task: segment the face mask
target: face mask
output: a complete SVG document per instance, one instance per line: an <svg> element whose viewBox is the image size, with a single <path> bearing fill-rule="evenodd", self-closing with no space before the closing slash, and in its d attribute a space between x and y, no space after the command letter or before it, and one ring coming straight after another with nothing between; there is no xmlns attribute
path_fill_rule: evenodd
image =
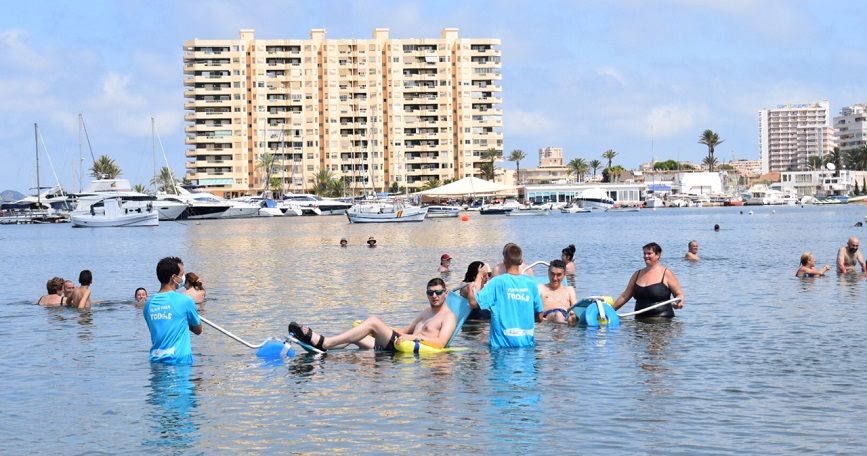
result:
<svg viewBox="0 0 867 456"><path fill-rule="evenodd" d="M178 288L184 287L185 285L185 275L182 275L178 277L180 277L180 281L178 282L177 283Z"/></svg>

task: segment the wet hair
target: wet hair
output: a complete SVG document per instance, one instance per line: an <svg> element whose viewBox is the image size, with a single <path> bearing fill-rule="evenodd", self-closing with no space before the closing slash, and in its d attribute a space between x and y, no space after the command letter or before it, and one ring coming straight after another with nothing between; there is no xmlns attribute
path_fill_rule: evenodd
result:
<svg viewBox="0 0 867 456"><path fill-rule="evenodd" d="M92 274L90 270L82 270L79 275L79 283L83 286L89 286L92 282Z"/></svg>
<svg viewBox="0 0 867 456"><path fill-rule="evenodd" d="M642 247L642 250L651 250L658 255L661 255L662 251L662 249L660 245L654 242L652 242L647 244Z"/></svg>
<svg viewBox="0 0 867 456"><path fill-rule="evenodd" d="M576 251L574 244L569 244L566 248L562 249L562 253L569 261L573 261L574 255Z"/></svg>
<svg viewBox="0 0 867 456"><path fill-rule="evenodd" d="M138 287L134 292L134 300L139 291L144 291L146 295L148 294L146 289L142 287Z"/></svg>
<svg viewBox="0 0 867 456"><path fill-rule="evenodd" d="M430 280L429 281L426 286L428 287L440 285L443 289L446 289L446 285L442 278L437 277Z"/></svg>
<svg viewBox="0 0 867 456"><path fill-rule="evenodd" d="M719 231L720 229L720 225L715 223L714 228L715 231Z"/></svg>
<svg viewBox="0 0 867 456"><path fill-rule="evenodd" d="M516 244L511 244L505 249L504 254L504 263L507 267L510 266L520 266L523 261L523 256L522 249Z"/></svg>
<svg viewBox="0 0 867 456"><path fill-rule="evenodd" d="M156 267L156 275L161 285L165 285L169 283L172 276L180 273L180 265L184 263L179 257L165 257L159 261Z"/></svg>
<svg viewBox="0 0 867 456"><path fill-rule="evenodd" d="M800 260L801 265L806 266L810 259L813 255L810 251L806 251L801 255Z"/></svg>
<svg viewBox="0 0 867 456"><path fill-rule="evenodd" d="M565 262L559 259L555 259L550 261L549 266L549 270L553 268L564 269L565 271L566 266Z"/></svg>
<svg viewBox="0 0 867 456"><path fill-rule="evenodd" d="M54 277L46 282L46 287L48 295L56 294L62 290L64 281L61 277Z"/></svg>
<svg viewBox="0 0 867 456"><path fill-rule="evenodd" d="M694 244L697 244L697 241L695 240L691 240L690 242L689 240L688 247L690 247Z"/></svg>
<svg viewBox="0 0 867 456"><path fill-rule="evenodd" d="M477 260L470 263L465 274L463 282L471 282L475 281L482 267L485 266L485 263Z"/></svg>
<svg viewBox="0 0 867 456"><path fill-rule="evenodd" d="M201 282L199 277L194 272L190 272L186 274L185 287L189 289L194 288L198 290L203 290L203 286Z"/></svg>

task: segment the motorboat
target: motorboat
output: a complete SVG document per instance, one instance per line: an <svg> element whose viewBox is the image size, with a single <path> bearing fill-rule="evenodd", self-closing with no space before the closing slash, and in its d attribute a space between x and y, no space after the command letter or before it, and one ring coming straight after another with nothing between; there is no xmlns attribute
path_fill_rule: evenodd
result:
<svg viewBox="0 0 867 456"><path fill-rule="evenodd" d="M638 212L640 211L640 207L636 206L616 206L605 209L605 212Z"/></svg>
<svg viewBox="0 0 867 456"><path fill-rule="evenodd" d="M573 199L573 204L578 203L581 207L593 210L594 209L607 209L615 205L615 201L607 195L605 191L600 188L596 187L584 190Z"/></svg>
<svg viewBox="0 0 867 456"><path fill-rule="evenodd" d="M514 208L508 207L510 208L505 207L501 204L497 203L498 204L491 204L482 206L479 211L481 215L504 215L514 210Z"/></svg>
<svg viewBox="0 0 867 456"><path fill-rule="evenodd" d="M395 201L381 201L379 202L365 202L353 205L345 211L350 223L387 223L410 222L423 222L428 212L428 207L422 207L410 205Z"/></svg>
<svg viewBox="0 0 867 456"><path fill-rule="evenodd" d="M122 197L124 207L131 209L138 207L154 207L157 211L159 220L167 221L179 219L187 208L187 204L177 201L167 201L142 193L134 191L128 179L95 179L76 196L80 200L87 197Z"/></svg>
<svg viewBox="0 0 867 456"><path fill-rule="evenodd" d="M127 196L110 196L92 195L79 198L77 206L70 216L72 227L132 227L159 226L159 213L154 204L154 197L146 195L143 197L151 199L138 198ZM146 201L144 206L139 203Z"/></svg>
<svg viewBox="0 0 867 456"><path fill-rule="evenodd" d="M658 197L651 193L645 197L644 206L645 208L649 208L651 209L664 207L664 203L662 199Z"/></svg>
<svg viewBox="0 0 867 456"><path fill-rule="evenodd" d="M290 193L283 196L284 202L290 202L299 206L302 211L303 215L340 215L344 213L354 205L352 203L322 198L316 195L310 194L294 194Z"/></svg>
<svg viewBox="0 0 867 456"><path fill-rule="evenodd" d="M247 196L232 199L232 201L239 201L256 204L260 207L258 215L263 217L280 216L301 216L303 213L301 209L297 204L283 200L279 201L269 198L264 198L260 196Z"/></svg>
<svg viewBox="0 0 867 456"><path fill-rule="evenodd" d="M439 205L426 206L428 210L427 214L427 218L451 218L458 217L460 212L461 208L457 206Z"/></svg>
<svg viewBox="0 0 867 456"><path fill-rule="evenodd" d="M531 207L532 208L525 208L515 209L510 211L505 214L511 216L546 216L550 214L550 212L548 209Z"/></svg>
<svg viewBox="0 0 867 456"><path fill-rule="evenodd" d="M160 194L156 196L159 201L172 201L185 204L186 208L179 218L192 220L213 219L248 218L258 216L260 208L258 204L241 201L227 200L205 192L192 192L183 187L176 187L176 194Z"/></svg>
<svg viewBox="0 0 867 456"><path fill-rule="evenodd" d="M749 188L748 192L749 196L744 203L747 205L777 205L784 204L784 195L781 191L770 189L767 185L761 184L756 184Z"/></svg>
<svg viewBox="0 0 867 456"><path fill-rule="evenodd" d="M560 210L561 213L567 213L571 214L578 213L589 213L592 211L587 208L583 208L577 204L570 204Z"/></svg>

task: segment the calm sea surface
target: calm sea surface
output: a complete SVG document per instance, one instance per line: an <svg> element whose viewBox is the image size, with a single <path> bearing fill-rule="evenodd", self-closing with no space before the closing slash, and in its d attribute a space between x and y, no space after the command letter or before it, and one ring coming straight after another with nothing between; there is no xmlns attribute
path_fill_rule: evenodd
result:
<svg viewBox="0 0 867 456"><path fill-rule="evenodd" d="M0 226L4 283L0 307L0 454L152 453L156 454L391 453L455 454L480 453L702 454L863 453L867 450L867 310L867 284L863 278L840 276L801 280L793 277L802 251L813 251L819 264L833 264L837 249L853 234L867 239L867 230L852 225L867 216L867 206L832 207L716 208L524 217L472 216L468 222L452 219L404 225L350 225L343 216L167 223L157 228L74 229L69 226ZM137 286L156 292L155 264L162 256L177 255L204 280L209 293L203 314L253 342L286 334L286 325L294 319L327 334L348 329L353 321L375 313L394 326L405 326L426 304L423 291L445 251L455 258L449 285L457 285L467 264L475 259L496 262L504 243L519 242L528 261L554 259L565 245L575 243L580 295L620 293L633 270L643 267L641 245L654 240L663 246L663 262L682 280L688 304L670 324L644 324L629 320L614 330L539 326L536 349L489 351L486 325L468 323L456 342L468 351L423 358L345 349L319 358L303 354L276 364L265 364L250 350L208 327L192 340L196 365L184 369L148 364L149 335L140 311L130 302ZM51 276L74 278L84 267L94 271L93 295L99 302L90 312L33 306ZM702 261L692 265L681 259L691 238L699 241ZM369 235L380 241L374 250L362 246ZM335 246L342 235L351 241L348 249Z"/></svg>

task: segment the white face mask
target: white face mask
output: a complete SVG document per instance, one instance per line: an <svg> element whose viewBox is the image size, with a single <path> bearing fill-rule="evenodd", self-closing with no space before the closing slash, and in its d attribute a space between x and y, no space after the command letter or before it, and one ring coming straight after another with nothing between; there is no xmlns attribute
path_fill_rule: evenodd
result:
<svg viewBox="0 0 867 456"><path fill-rule="evenodd" d="M178 281L177 284L178 288L184 287L185 285L185 275L179 275L180 279L179 283Z"/></svg>

